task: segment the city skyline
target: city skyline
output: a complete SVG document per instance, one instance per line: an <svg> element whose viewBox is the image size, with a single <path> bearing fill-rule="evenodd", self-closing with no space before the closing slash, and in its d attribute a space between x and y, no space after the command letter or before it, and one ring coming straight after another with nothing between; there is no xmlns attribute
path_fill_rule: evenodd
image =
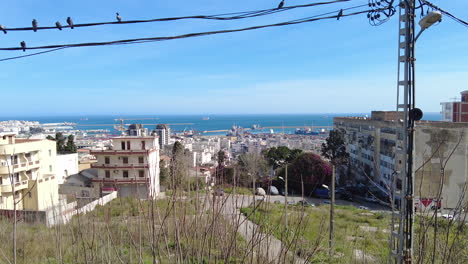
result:
<svg viewBox="0 0 468 264"><path fill-rule="evenodd" d="M259 113L267 114L284 113L366 113L372 110L394 110L396 101L397 43L397 17L378 27L370 26L365 14L357 16L334 19L284 27L172 41L131 45L67 49L47 54L0 63L0 78L3 82L3 98L21 98L21 104L16 100L3 101L0 111L5 116L17 115L92 114L140 114L149 113L172 114L236 114ZM82 1L78 3L29 2L25 4L9 3L8 8L1 9L2 24L8 27L29 26L33 18L37 19L40 26L53 25L58 19L64 24L68 15L77 23L115 20L115 12L119 12L124 19L133 19L203 14L214 14L275 7L279 1L260 1L242 3L231 1L220 4L216 1L200 1L196 3L187 3L180 1L141 1L137 3L122 1ZM444 16L442 23L427 30L418 41L416 71L417 105L425 112L440 112L440 102L449 100L464 90L463 84L468 82L468 55L465 50L468 39L463 27ZM349 1L328 6L312 7L259 18L231 21L185 21L137 25L113 26L29 32L11 32L2 35L2 47L18 46L23 39L30 46L58 43L74 43L86 41L102 41L134 37L163 36L273 23L295 19L367 3L367 1ZM468 16L466 5L462 0L449 2L432 1L462 18ZM27 54L32 52L3 52L1 58ZM285 6L309 3L311 1L286 1Z"/></svg>

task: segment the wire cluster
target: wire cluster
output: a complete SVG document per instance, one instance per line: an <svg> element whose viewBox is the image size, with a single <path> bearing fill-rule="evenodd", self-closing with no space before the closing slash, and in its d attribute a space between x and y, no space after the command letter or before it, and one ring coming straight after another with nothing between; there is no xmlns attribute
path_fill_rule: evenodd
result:
<svg viewBox="0 0 468 264"><path fill-rule="evenodd" d="M369 0L368 5L371 10L368 12L367 17L369 19L369 23L373 26L378 26L386 22L396 13L396 9L394 5L395 0Z"/></svg>

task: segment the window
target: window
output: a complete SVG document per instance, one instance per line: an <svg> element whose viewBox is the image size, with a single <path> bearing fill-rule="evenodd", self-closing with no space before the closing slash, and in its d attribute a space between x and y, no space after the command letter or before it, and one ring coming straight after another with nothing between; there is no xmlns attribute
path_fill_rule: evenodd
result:
<svg viewBox="0 0 468 264"><path fill-rule="evenodd" d="M145 170L139 170L139 177L144 177L144 173L145 175L144 171Z"/></svg>
<svg viewBox="0 0 468 264"><path fill-rule="evenodd" d="M20 178L19 173L15 173L14 175L15 181L15 183L20 181Z"/></svg>
<svg viewBox="0 0 468 264"><path fill-rule="evenodd" d="M19 197L19 192L17 191L15 191L14 196L15 199L18 199Z"/></svg>
<svg viewBox="0 0 468 264"><path fill-rule="evenodd" d="M144 157L140 156L142 157L138 157L138 160L140 164L143 164L144 162Z"/></svg>
<svg viewBox="0 0 468 264"><path fill-rule="evenodd" d="M121 143L121 149L124 150L125 150L125 143L123 140Z"/></svg>
<svg viewBox="0 0 468 264"><path fill-rule="evenodd" d="M110 171L106 170L105 173L105 178L110 178Z"/></svg>
<svg viewBox="0 0 468 264"><path fill-rule="evenodd" d="M3 183L3 179L0 175L0 185L4 184Z"/></svg>
<svg viewBox="0 0 468 264"><path fill-rule="evenodd" d="M105 157L105 164L110 164L110 157Z"/></svg>
<svg viewBox="0 0 468 264"><path fill-rule="evenodd" d="M18 164L18 156L16 155L12 157L14 158L13 159L12 164L14 165Z"/></svg>
<svg viewBox="0 0 468 264"><path fill-rule="evenodd" d="M28 192L28 198L32 198L32 196L31 192Z"/></svg>
<svg viewBox="0 0 468 264"><path fill-rule="evenodd" d="M49 171L52 172L52 165L49 165Z"/></svg>
<svg viewBox="0 0 468 264"><path fill-rule="evenodd" d="M145 150L146 149L145 142L146 141L141 141L142 149Z"/></svg>
<svg viewBox="0 0 468 264"><path fill-rule="evenodd" d="M128 178L129 174L128 171L124 170L123 172L123 176L124 178Z"/></svg>
<svg viewBox="0 0 468 264"><path fill-rule="evenodd" d="M52 150L50 149L47 151L49 152L49 156L52 156Z"/></svg>
<svg viewBox="0 0 468 264"><path fill-rule="evenodd" d="M31 159L31 153L26 153L25 156L25 157L30 163Z"/></svg>
<svg viewBox="0 0 468 264"><path fill-rule="evenodd" d="M128 157L122 157L122 160L123 164L128 164Z"/></svg>
<svg viewBox="0 0 468 264"><path fill-rule="evenodd" d="M127 141L127 149L130 150L130 141Z"/></svg>

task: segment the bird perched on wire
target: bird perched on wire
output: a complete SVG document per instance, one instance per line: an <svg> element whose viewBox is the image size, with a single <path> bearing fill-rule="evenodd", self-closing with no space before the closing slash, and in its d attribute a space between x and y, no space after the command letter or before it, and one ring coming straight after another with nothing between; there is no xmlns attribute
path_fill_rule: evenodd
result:
<svg viewBox="0 0 468 264"><path fill-rule="evenodd" d="M279 9L283 8L284 4L284 0L282 0L279 4L277 8L278 9Z"/></svg>
<svg viewBox="0 0 468 264"><path fill-rule="evenodd" d="M116 18L118 22L121 22L122 20L122 18L118 12L116 14Z"/></svg>
<svg viewBox="0 0 468 264"><path fill-rule="evenodd" d="M61 30L62 30L62 27L61 23L57 21L55 24L58 29Z"/></svg>
<svg viewBox="0 0 468 264"><path fill-rule="evenodd" d="M37 32L37 30L38 24L36 19L33 19L32 22L33 31L36 32Z"/></svg>
<svg viewBox="0 0 468 264"><path fill-rule="evenodd" d="M0 26L0 30L2 30L4 34L8 34L7 33L5 26L1 25Z"/></svg>
<svg viewBox="0 0 468 264"><path fill-rule="evenodd" d="M337 19L338 21L343 14L343 9L341 9L338 14Z"/></svg>
<svg viewBox="0 0 468 264"><path fill-rule="evenodd" d="M22 41L20 44L23 51L24 53L26 49L26 45L25 41Z"/></svg>
<svg viewBox="0 0 468 264"><path fill-rule="evenodd" d="M74 24L72 19L70 18L72 17L67 17L67 20L66 20L71 29L74 29Z"/></svg>

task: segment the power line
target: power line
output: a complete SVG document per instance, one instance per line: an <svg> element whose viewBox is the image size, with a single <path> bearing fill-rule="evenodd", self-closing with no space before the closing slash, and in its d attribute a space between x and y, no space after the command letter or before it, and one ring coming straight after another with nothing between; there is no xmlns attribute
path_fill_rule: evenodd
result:
<svg viewBox="0 0 468 264"><path fill-rule="evenodd" d="M332 0L334 1L321 2L305 4L301 5L287 6L280 8L275 8L252 11L248 11L229 13L213 15L203 15L185 16L177 17L159 18L143 20L125 20L109 22L98 22L78 24L73 24L73 27L86 27L108 25L137 24L135 23L148 23L155 22L172 21L190 19L222 20L235 20L255 17L267 15L291 10L296 9L324 5L332 4L351 1L352 0ZM19 31L44 30L57 29L57 26L47 26L41 27L32 27L4 28L6 32L11 31ZM62 28L71 28L71 25L64 26L63 24Z"/></svg>
<svg viewBox="0 0 468 264"><path fill-rule="evenodd" d="M30 50L43 49L70 48L77 47L100 46L111 45L115 45L130 44L152 42L187 38L219 34L239 32L267 28L272 27L276 27L299 24L327 19L331 19L340 17L344 17L357 15L369 12L371 10L360 11L346 14L321 17L309 17L290 21L264 25L253 26L244 28L224 30L211 31L194 33L190 33L181 35L161 37L138 38L130 39L117 40L104 42L93 42L69 44L61 44L41 46L29 47L25 47L24 49ZM8 48L0 48L0 50L6 51L19 50L23 50L22 47L10 47ZM326 13L328 14L333 13L338 13L338 11Z"/></svg>
<svg viewBox="0 0 468 264"><path fill-rule="evenodd" d="M65 47L61 47L61 48L52 49L40 52L28 54L26 55L12 57L0 59L0 62L5 61L27 57L38 55L52 52L57 51L63 49L65 49Z"/></svg>

